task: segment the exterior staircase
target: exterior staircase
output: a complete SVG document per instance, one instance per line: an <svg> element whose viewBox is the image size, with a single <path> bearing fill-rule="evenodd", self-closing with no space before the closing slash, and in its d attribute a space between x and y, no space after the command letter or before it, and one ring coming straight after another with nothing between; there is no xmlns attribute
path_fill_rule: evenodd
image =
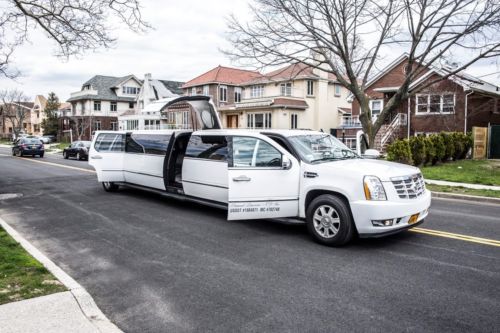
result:
<svg viewBox="0 0 500 333"><path fill-rule="evenodd" d="M403 113L398 113L396 117L392 120L390 124L386 124L382 125L377 134L375 138L375 149L379 150L381 153L385 153L386 149L389 144L400 136L402 128L407 125L407 115Z"/></svg>

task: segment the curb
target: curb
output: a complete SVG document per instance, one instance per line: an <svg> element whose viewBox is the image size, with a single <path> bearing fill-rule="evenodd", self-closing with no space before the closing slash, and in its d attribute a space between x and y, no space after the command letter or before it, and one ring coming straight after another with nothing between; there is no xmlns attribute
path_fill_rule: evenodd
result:
<svg viewBox="0 0 500 333"><path fill-rule="evenodd" d="M500 206L500 198L486 197L476 196L470 195L458 194L442 192L433 192L431 191L433 199L434 198L442 198L453 199L471 201L483 203L499 204Z"/></svg>
<svg viewBox="0 0 500 333"><path fill-rule="evenodd" d="M11 237L15 240L31 255L41 263L62 283L68 288L77 302L82 312L89 322L96 327L97 330L104 333L123 333L120 329L107 318L98 307L89 293L77 282L24 238L4 220L0 216L0 224Z"/></svg>
<svg viewBox="0 0 500 333"><path fill-rule="evenodd" d="M426 179L424 180L426 184L430 184L444 186L456 187L460 187L472 189L487 190L500 191L500 186L488 185L477 184L463 183L446 181L440 180Z"/></svg>

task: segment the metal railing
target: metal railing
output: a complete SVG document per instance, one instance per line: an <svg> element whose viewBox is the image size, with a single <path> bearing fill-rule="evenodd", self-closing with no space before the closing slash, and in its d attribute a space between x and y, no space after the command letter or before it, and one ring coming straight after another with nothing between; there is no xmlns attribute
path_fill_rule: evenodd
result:
<svg viewBox="0 0 500 333"><path fill-rule="evenodd" d="M359 120L359 116L344 116L342 117L341 126L344 127L360 127L362 126L360 121Z"/></svg>

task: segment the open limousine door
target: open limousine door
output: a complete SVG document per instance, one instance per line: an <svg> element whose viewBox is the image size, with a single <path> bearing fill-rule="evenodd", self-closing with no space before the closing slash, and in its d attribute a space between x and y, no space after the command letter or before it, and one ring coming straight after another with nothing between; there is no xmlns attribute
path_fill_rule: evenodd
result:
<svg viewBox="0 0 500 333"><path fill-rule="evenodd" d="M208 96L198 95L200 96L184 96L172 99L163 106L160 111L163 118L167 120L172 129L190 129L194 131L212 129L222 129L222 125L214 105Z"/></svg>

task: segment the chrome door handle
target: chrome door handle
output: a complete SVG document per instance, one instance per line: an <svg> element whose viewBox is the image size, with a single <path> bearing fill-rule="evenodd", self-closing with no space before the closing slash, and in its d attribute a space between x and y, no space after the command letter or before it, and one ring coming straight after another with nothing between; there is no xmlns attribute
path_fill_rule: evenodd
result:
<svg viewBox="0 0 500 333"><path fill-rule="evenodd" d="M102 159L102 156L98 155L95 155L90 158L92 159Z"/></svg>
<svg viewBox="0 0 500 333"><path fill-rule="evenodd" d="M237 182L241 182L246 181L244 182L251 181L251 178L248 177L244 175L240 175L242 176L235 177L234 176L233 181Z"/></svg>

